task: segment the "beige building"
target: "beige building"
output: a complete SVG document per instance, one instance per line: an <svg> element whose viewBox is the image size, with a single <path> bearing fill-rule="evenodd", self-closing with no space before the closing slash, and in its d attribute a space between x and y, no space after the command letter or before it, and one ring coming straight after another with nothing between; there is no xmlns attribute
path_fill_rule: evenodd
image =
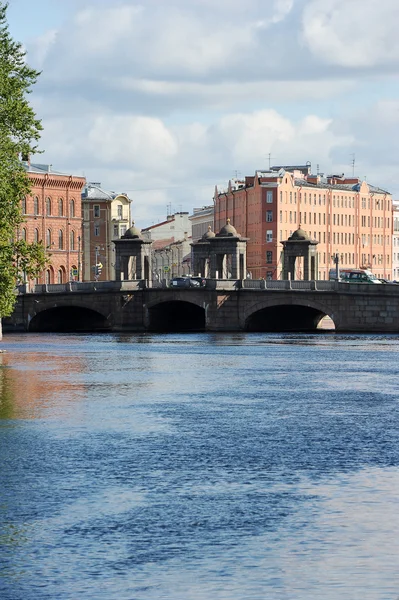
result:
<svg viewBox="0 0 399 600"><path fill-rule="evenodd" d="M214 205L210 205L199 208L194 208L193 213L189 218L192 224L192 241L196 242L201 239L204 234L208 231L209 225L213 231L214 227Z"/></svg>
<svg viewBox="0 0 399 600"><path fill-rule="evenodd" d="M287 240L295 230L301 227L311 239L317 241L318 269L316 276L319 280L328 280L330 269L334 267L333 256L338 254L341 268L370 268L377 277L390 279L392 275L392 201L390 193L355 177L345 177L344 174L324 176L311 174L311 164L295 166L278 166L266 171L259 171L240 182L231 182L225 191L215 190L215 232L223 226L228 218L240 234L249 239L247 247L247 267L253 278L281 279L282 275L283 241ZM298 260L297 280L302 278L301 266Z"/></svg>
<svg viewBox="0 0 399 600"><path fill-rule="evenodd" d="M166 220L143 229L141 232L144 239L153 241L153 256L152 260L153 272L152 277L154 281L168 281L175 276L184 275L190 273L191 253L191 240L192 224L190 220L188 212L179 212L174 214L168 215Z"/></svg>
<svg viewBox="0 0 399 600"><path fill-rule="evenodd" d="M393 205L393 224L392 247L392 280L399 281L399 202L394 200Z"/></svg>
<svg viewBox="0 0 399 600"><path fill-rule="evenodd" d="M82 192L83 236L83 262L82 269L84 282L97 279L102 280L115 280L115 248L112 241L121 237L131 225L131 199L124 193L107 192L102 189L100 183L87 183Z"/></svg>

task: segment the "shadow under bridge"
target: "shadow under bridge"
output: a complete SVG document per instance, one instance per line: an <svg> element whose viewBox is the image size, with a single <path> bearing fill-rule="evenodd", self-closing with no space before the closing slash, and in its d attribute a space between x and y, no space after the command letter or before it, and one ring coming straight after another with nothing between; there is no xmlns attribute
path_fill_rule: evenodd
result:
<svg viewBox="0 0 399 600"><path fill-rule="evenodd" d="M193 303L182 301L165 301L148 308L149 318L148 330L155 332L164 332L205 331L205 309Z"/></svg>
<svg viewBox="0 0 399 600"><path fill-rule="evenodd" d="M37 314L30 320L28 330L31 332L82 332L105 331L110 330L110 325L106 317L94 310L85 307L73 306L60 306L44 310Z"/></svg>
<svg viewBox="0 0 399 600"><path fill-rule="evenodd" d="M324 312L313 307L302 305L284 305L271 306L258 310L250 315L247 319L245 325L245 330L255 332L303 332L335 330L335 325L331 318Z"/></svg>

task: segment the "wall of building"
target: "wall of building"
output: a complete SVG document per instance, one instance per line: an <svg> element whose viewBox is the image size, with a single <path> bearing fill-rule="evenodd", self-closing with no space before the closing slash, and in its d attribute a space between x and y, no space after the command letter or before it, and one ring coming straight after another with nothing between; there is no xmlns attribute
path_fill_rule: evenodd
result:
<svg viewBox="0 0 399 600"><path fill-rule="evenodd" d="M193 213L189 218L191 222L192 226L192 242L196 242L201 239L204 234L208 231L209 226L213 232L214 226L214 205L198 208L194 208Z"/></svg>
<svg viewBox="0 0 399 600"><path fill-rule="evenodd" d="M120 238L131 225L131 201L126 194L119 194L102 190L99 183L88 183L82 195L83 217L83 281L95 280L96 276L98 280L113 280L115 276L115 249L112 240ZM96 264L102 264L100 275L96 275Z"/></svg>
<svg viewBox="0 0 399 600"><path fill-rule="evenodd" d="M287 239L300 225L313 240L318 241L319 279L328 279L329 269L333 266L331 257L338 252L342 268L370 268L378 277L391 278L392 270L392 200L389 193L378 189L356 179L335 178L324 181L318 176L308 177L299 171L291 172L281 170L277 172L258 172L254 178L246 178L245 187L237 189L228 188L225 192L215 194L215 230L219 230L229 218L240 234L249 238L247 249L247 265L254 278L280 278L282 269L282 247L280 242ZM302 278L299 271L296 278Z"/></svg>
<svg viewBox="0 0 399 600"><path fill-rule="evenodd" d="M31 183L31 193L22 202L22 209L25 221L20 227L17 234L20 238L24 238L30 243L36 241L42 241L47 248L50 265L46 271L39 277L36 283L63 283L67 281L78 280L82 254L82 229L81 190L85 183L85 178L51 171L50 165L42 165L26 164L26 170Z"/></svg>

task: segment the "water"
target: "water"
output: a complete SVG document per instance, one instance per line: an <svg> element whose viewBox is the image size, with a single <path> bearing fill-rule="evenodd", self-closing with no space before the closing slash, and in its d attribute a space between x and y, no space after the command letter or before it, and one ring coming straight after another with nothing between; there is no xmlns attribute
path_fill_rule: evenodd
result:
<svg viewBox="0 0 399 600"><path fill-rule="evenodd" d="M399 336L231 334L165 335L33 335L4 337L0 376L0 599L4 600L167 600L338 600L396 600L399 596L399 404Z"/></svg>

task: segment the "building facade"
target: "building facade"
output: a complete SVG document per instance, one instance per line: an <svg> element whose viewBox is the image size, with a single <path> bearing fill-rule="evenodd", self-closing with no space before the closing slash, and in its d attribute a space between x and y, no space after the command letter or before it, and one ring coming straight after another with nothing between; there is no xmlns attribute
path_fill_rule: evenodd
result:
<svg viewBox="0 0 399 600"><path fill-rule="evenodd" d="M273 167L268 171L259 171L241 181L230 182L226 191L215 190L215 230L219 229L229 218L239 233L249 239L247 247L247 268L253 278L281 279L283 263L283 248L281 242L286 241L299 226L314 240L318 242L318 267L317 278L321 280L329 279L329 270L334 267L333 257L338 254L340 267L345 268L369 268L380 278L392 279L392 199L390 193L354 177L348 178L343 175L312 175L310 164L296 166ZM298 260L296 279L302 279L301 264Z"/></svg>
<svg viewBox="0 0 399 600"><path fill-rule="evenodd" d="M392 247L392 281L399 281L399 201L393 201L393 224Z"/></svg>
<svg viewBox="0 0 399 600"><path fill-rule="evenodd" d="M53 170L51 165L36 164L25 161L24 165L31 184L31 193L22 200L22 212L25 220L19 228L17 234L20 239L24 239L29 243L42 241L48 251L49 266L34 283L45 284L64 283L71 280L79 280L81 268L82 248L82 232L81 191L85 183L85 178L59 172Z"/></svg>
<svg viewBox="0 0 399 600"><path fill-rule="evenodd" d="M81 197L83 216L83 260L82 277L83 281L98 280L115 280L115 248L112 240L117 239L124 235L131 225L131 200L127 194L104 191L99 183L92 182L85 185Z"/></svg>
<svg viewBox="0 0 399 600"><path fill-rule="evenodd" d="M207 233L209 226L213 231L214 227L214 205L210 205L199 208L194 208L193 213L189 218L191 222L192 226L192 242L194 243L200 240L203 235Z"/></svg>
<svg viewBox="0 0 399 600"><path fill-rule="evenodd" d="M172 277L183 275L190 273L191 255L191 243L192 225L188 212L179 212L174 214L168 215L166 220L141 230L144 239L153 240L153 257L152 266L153 270L152 277L154 281L164 281L168 282Z"/></svg>

